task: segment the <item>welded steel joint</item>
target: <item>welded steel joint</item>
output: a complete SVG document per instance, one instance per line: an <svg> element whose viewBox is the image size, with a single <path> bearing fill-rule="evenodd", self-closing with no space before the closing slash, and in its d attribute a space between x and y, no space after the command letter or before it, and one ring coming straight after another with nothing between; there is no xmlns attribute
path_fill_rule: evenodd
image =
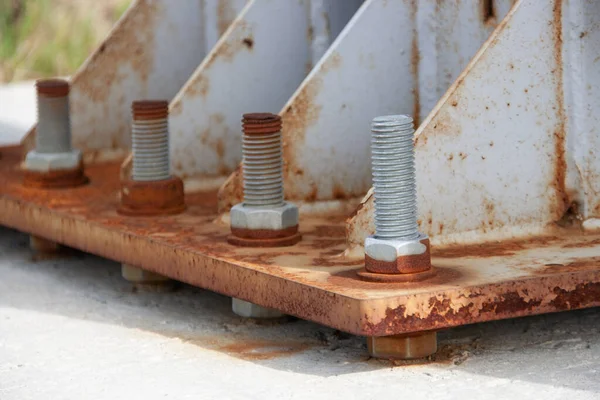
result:
<svg viewBox="0 0 600 400"><path fill-rule="evenodd" d="M283 163L281 133L282 119L277 115L266 113L244 114L242 122L243 130L243 158L244 202L233 206L230 213L231 221L231 234L227 240L231 243L239 246L262 247L277 247L295 245L301 238L298 229L299 214L296 205L284 201L283 174Z"/></svg>
<svg viewBox="0 0 600 400"><path fill-rule="evenodd" d="M26 155L24 167L23 185L30 187L52 189L65 188L78 186L87 182L84 172L81 151L72 149L69 98L70 87L68 81L57 79L47 79L36 81L38 124L36 130L36 139L35 148Z"/></svg>
<svg viewBox="0 0 600 400"><path fill-rule="evenodd" d="M418 231L413 137L414 133L413 121L410 116L400 115L376 117L372 123L372 162L375 205L375 218L376 234L365 239L365 271L359 272L362 277L369 280L394 282L422 280L432 275L429 237Z"/></svg>
<svg viewBox="0 0 600 400"><path fill-rule="evenodd" d="M168 115L168 102L156 100L133 101L132 108L132 155L133 165L131 177L121 181L121 202L118 210L119 214L134 216L151 216L177 214L185 210L184 187L182 180L170 174Z"/></svg>

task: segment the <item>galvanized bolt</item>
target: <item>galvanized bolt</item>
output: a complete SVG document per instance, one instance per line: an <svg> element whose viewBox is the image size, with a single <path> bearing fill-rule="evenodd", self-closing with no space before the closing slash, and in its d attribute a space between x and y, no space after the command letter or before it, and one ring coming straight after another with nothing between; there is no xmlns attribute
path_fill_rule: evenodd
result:
<svg viewBox="0 0 600 400"><path fill-rule="evenodd" d="M372 123L372 168L375 199L375 215L376 237L380 239L405 240L413 240L419 237L417 222L416 191L413 138L414 133L413 120L410 116L402 115L376 117Z"/></svg>
<svg viewBox="0 0 600 400"><path fill-rule="evenodd" d="M284 201L283 173L283 156L281 132L282 124L281 118L277 115L266 113L253 113L243 115L243 173L244 201L230 209L232 235L228 238L230 243L242 246L265 247L277 247L293 245L301 239L298 229L299 216L297 207L293 204Z"/></svg>
<svg viewBox="0 0 600 400"><path fill-rule="evenodd" d="M36 132L36 151L40 153L54 153L69 152L72 150L71 143L71 132L69 106L69 83L64 80L53 79L49 80L40 80L36 82L37 98L38 126Z"/></svg>
<svg viewBox="0 0 600 400"><path fill-rule="evenodd" d="M236 245L262 247L288 246L296 243L302 238L298 231L298 210L296 206L284 201L283 172L283 157L281 131L282 124L280 116L268 113L244 114L242 122L243 130L243 172L244 202L234 206L231 211L231 226L232 234L229 238L229 242ZM250 318L279 318L283 316L279 311L267 308L240 299L232 298L232 311L240 316Z"/></svg>
<svg viewBox="0 0 600 400"><path fill-rule="evenodd" d="M172 179L174 184L181 182L177 177L171 177L170 170L168 121L168 102L159 100L133 101L132 108L132 174L131 179L136 182L148 182L143 185L150 187L156 182ZM122 264L121 272L123 277L140 289L146 289L167 291L175 288L173 281L166 277L128 264ZM183 192L181 188L181 197Z"/></svg>
<svg viewBox="0 0 600 400"><path fill-rule="evenodd" d="M71 170L80 167L81 159L81 152L72 149L71 140L71 132L69 102L69 93L70 89L68 81L57 79L49 79L36 81L38 124L36 130L36 148L28 153L25 162L25 168L30 171L35 171L45 173L52 171Z"/></svg>
<svg viewBox="0 0 600 400"><path fill-rule="evenodd" d="M431 268L428 237L418 232L417 216L415 166L413 137L414 130L412 117L404 115L393 115L374 118L372 122L372 163L375 205L375 235L367 238L365 242L365 265L367 273L391 275L388 279L399 281L424 279ZM381 276L374 276L374 280L381 280ZM416 273L426 273L417 276Z"/></svg>
<svg viewBox="0 0 600 400"><path fill-rule="evenodd" d="M137 181L156 181L170 179L169 137L168 122L168 101L159 101L145 100L133 102L132 109L133 118L132 127L132 149L133 157L132 180Z"/></svg>
<svg viewBox="0 0 600 400"><path fill-rule="evenodd" d="M376 234L365 240L365 271L359 273L363 278L380 282L409 281L425 279L432 275L429 241L428 237L418 232L414 145L413 138L414 134L413 119L405 115L393 115L374 118L372 122L372 163L375 204L375 220ZM367 337L369 353L374 357L405 359L425 357L437 352L437 337L434 331L407 336Z"/></svg>
<svg viewBox="0 0 600 400"><path fill-rule="evenodd" d="M243 167L244 189L244 205L248 207L279 207L284 204L282 143L281 138L281 120L279 116L267 113L256 113L243 115Z"/></svg>

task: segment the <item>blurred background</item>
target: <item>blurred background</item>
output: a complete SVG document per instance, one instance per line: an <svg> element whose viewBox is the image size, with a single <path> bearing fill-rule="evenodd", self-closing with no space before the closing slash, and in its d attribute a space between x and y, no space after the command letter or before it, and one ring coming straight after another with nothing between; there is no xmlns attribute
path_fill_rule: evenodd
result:
<svg viewBox="0 0 600 400"><path fill-rule="evenodd" d="M0 0L0 84L16 81L56 76L67 76L73 74L98 44L104 39L111 28L129 6L132 0Z"/></svg>

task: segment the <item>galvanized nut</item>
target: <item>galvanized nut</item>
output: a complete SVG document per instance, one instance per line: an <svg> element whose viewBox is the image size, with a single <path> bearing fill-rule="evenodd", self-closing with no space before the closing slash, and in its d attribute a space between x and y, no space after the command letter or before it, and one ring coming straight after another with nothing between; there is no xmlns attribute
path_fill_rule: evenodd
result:
<svg viewBox="0 0 600 400"><path fill-rule="evenodd" d="M60 188L77 186L87 182L83 169L82 156L80 151L72 149L70 120L69 97L70 88L68 81L55 79L38 80L36 84L38 111L38 125L36 129L36 147L26 155L24 166L24 184L31 187L46 188Z"/></svg>
<svg viewBox="0 0 600 400"><path fill-rule="evenodd" d="M365 239L365 271L358 273L362 278L378 281L410 281L424 279L432 275L429 237L418 232L416 200L416 184L414 162L414 147L413 140L414 130L412 117L403 115L376 117L372 123L372 162L375 204L375 218L376 234Z"/></svg>
<svg viewBox="0 0 600 400"><path fill-rule="evenodd" d="M231 218L231 234L228 240L231 244L240 246L263 247L276 247L293 245L301 239L298 229L299 214L296 206L284 201L282 145L281 138L281 117L268 113L244 114L243 121L243 165L244 187L244 202L233 207L230 214Z"/></svg>

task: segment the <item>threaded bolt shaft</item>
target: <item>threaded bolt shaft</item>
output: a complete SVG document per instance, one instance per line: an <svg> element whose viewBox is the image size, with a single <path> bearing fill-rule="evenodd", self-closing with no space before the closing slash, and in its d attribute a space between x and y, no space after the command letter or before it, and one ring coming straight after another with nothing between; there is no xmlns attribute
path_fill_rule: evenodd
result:
<svg viewBox="0 0 600 400"><path fill-rule="evenodd" d="M413 137L414 133L413 120L410 116L402 115L379 116L372 121L372 164L375 199L375 215L376 237L381 239L400 240L413 240L419 237L417 221L416 192Z"/></svg>
<svg viewBox="0 0 600 400"><path fill-rule="evenodd" d="M72 148L71 143L71 133L69 103L69 84L66 80L52 79L36 81L38 124L36 131L36 152L48 154L71 152Z"/></svg>
<svg viewBox="0 0 600 400"><path fill-rule="evenodd" d="M244 206L269 208L284 206L283 173L283 160L281 130L281 118L277 115L266 113L253 113L243 115L243 166L244 188Z"/></svg>
<svg viewBox="0 0 600 400"><path fill-rule="evenodd" d="M168 101L143 100L145 101L135 101L132 105L132 114L133 118L132 129L132 146L133 156L132 179L135 181L156 181L170 179L169 133L168 128Z"/></svg>

